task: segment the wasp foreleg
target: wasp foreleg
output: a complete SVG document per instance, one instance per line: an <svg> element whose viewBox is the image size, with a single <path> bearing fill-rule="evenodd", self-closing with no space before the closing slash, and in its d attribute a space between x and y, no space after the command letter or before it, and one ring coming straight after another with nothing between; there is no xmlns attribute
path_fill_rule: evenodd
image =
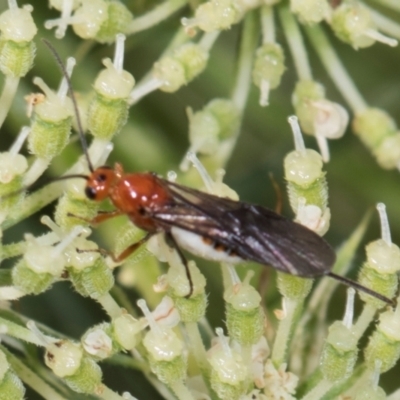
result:
<svg viewBox="0 0 400 400"><path fill-rule="evenodd" d="M72 217L83 221L88 223L91 225L96 225L103 222L107 220L124 214L124 213L119 210L114 210L112 211L99 211L97 215L94 218L90 219L85 218L71 213L67 213L67 217Z"/></svg>

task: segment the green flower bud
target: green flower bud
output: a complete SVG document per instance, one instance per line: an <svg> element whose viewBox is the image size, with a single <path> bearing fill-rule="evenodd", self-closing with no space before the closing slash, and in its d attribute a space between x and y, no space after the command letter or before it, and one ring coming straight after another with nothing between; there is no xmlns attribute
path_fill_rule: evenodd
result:
<svg viewBox="0 0 400 400"><path fill-rule="evenodd" d="M9 370L3 375L4 376L0 380L0 400L23 400L25 397L25 388L23 384L19 378L16 374Z"/></svg>
<svg viewBox="0 0 400 400"><path fill-rule="evenodd" d="M292 98L292 102L294 107L302 129L304 133L314 135L314 123L318 110L311 104L315 101L325 99L325 88L320 84L311 80L302 80L297 83Z"/></svg>
<svg viewBox="0 0 400 400"><path fill-rule="evenodd" d="M290 0L290 7L291 11L297 15L300 21L304 24L312 25L320 22L324 20L329 20L331 16L332 10L330 5L327 0Z"/></svg>
<svg viewBox="0 0 400 400"><path fill-rule="evenodd" d="M265 317L264 313L261 307L257 307L251 310L245 311L235 309L232 305L228 304L226 306L226 323L230 337L242 345L252 345L258 342L264 331Z"/></svg>
<svg viewBox="0 0 400 400"><path fill-rule="evenodd" d="M68 267L69 275L71 281L75 288L82 296L97 299L110 291L114 284L114 278L112 272L105 262L103 258L99 257L96 261L93 266L80 270L76 270L72 267Z"/></svg>
<svg viewBox="0 0 400 400"><path fill-rule="evenodd" d="M164 57L159 61L154 64L153 74L155 78L162 82L160 90L171 93L177 91L181 86L185 85L203 71L208 60L208 52L198 45L193 43L187 43L176 49L170 56Z"/></svg>
<svg viewBox="0 0 400 400"><path fill-rule="evenodd" d="M39 273L30 268L25 260L26 259L22 259L12 268L12 281L14 286L15 286L20 290L27 294L34 294L36 295L45 291L52 285L55 279L54 275L48 273Z"/></svg>
<svg viewBox="0 0 400 400"><path fill-rule="evenodd" d="M170 291L169 294L173 300L176 309L178 310L180 318L182 322L197 322L204 317L207 305L207 297L204 292L197 295L189 298L174 295L174 291Z"/></svg>
<svg viewBox="0 0 400 400"><path fill-rule="evenodd" d="M325 209L327 205L327 185L324 171L322 170L323 164L320 154L310 148L303 151L293 151L287 154L284 160L284 164L285 178L288 182L288 190L291 206L293 210L297 211L299 197L304 197L307 203L317 205Z"/></svg>
<svg viewBox="0 0 400 400"><path fill-rule="evenodd" d="M352 125L355 134L359 136L364 145L371 150L374 150L378 148L385 138L396 134L397 127L395 121L386 112L376 108L368 108L362 112L357 114L354 119Z"/></svg>
<svg viewBox="0 0 400 400"><path fill-rule="evenodd" d="M30 5L22 8L15 8L7 10L0 15L0 30L1 34L0 45L0 69L5 75L17 78L25 76L32 67L36 49L33 39L37 32L36 26L31 15L33 9Z"/></svg>
<svg viewBox="0 0 400 400"><path fill-rule="evenodd" d="M187 43L173 51L173 58L181 63L185 71L185 78L187 83L194 79L197 76L205 69L209 56L209 52L199 45L194 43Z"/></svg>
<svg viewBox="0 0 400 400"><path fill-rule="evenodd" d="M112 320L112 324L113 336L114 340L122 347L126 350L132 350L140 342L141 336L140 332L142 331L143 325L137 320L128 314L122 314L122 315Z"/></svg>
<svg viewBox="0 0 400 400"><path fill-rule="evenodd" d="M105 359L111 356L112 354L121 350L120 346L115 347L112 338L112 329L111 324L107 323L103 323L92 327L85 332L81 339L81 344L84 350L97 361Z"/></svg>
<svg viewBox="0 0 400 400"><path fill-rule="evenodd" d="M391 310L381 314L379 324L376 330L371 336L368 344L364 352L365 362L370 369L375 369L378 361L380 364L380 373L384 373L393 367L397 362L400 356L400 338L399 313L399 309L394 310L396 311Z"/></svg>
<svg viewBox="0 0 400 400"><path fill-rule="evenodd" d="M241 14L240 10L232 0L211 0L198 6L195 12L195 17L192 19L185 18L182 20L182 24L189 29L197 27L206 32L213 32L213 31L229 29L240 18Z"/></svg>
<svg viewBox="0 0 400 400"><path fill-rule="evenodd" d="M125 5L118 1L109 0L87 0L74 12L74 17L81 22L77 23L73 23L73 29L77 35L84 39L94 39L101 43L109 43L114 41L117 34L127 32L129 24L132 22L133 17Z"/></svg>
<svg viewBox="0 0 400 400"><path fill-rule="evenodd" d="M358 280L362 285L383 295L389 298L393 298L397 291L398 285L398 280L397 273L400 267L400 249L393 243L389 244L383 239L378 240L366 245L367 261L360 270ZM382 308L385 304L381 301L371 296L369 296L360 292L359 295L363 300L377 308Z"/></svg>
<svg viewBox="0 0 400 400"><path fill-rule="evenodd" d="M109 59L103 61L107 68L101 71L96 79L94 86L95 94L89 106L87 120L88 128L93 135L97 138L105 140L111 140L113 136L119 132L125 124L128 116L128 105L127 100L135 82L133 76L125 70L120 71L116 69Z"/></svg>
<svg viewBox="0 0 400 400"><path fill-rule="evenodd" d="M363 48L371 46L376 41L368 35L367 36L368 31L373 30L376 28L369 10L358 2L344 2L334 10L331 22L331 26L334 32L339 39L351 45L355 48Z"/></svg>
<svg viewBox="0 0 400 400"><path fill-rule="evenodd" d="M64 230L69 230L77 225L88 225L91 220L98 214L99 204L90 200L85 197L77 198L74 193L67 192L60 198L56 208L54 217L57 224Z"/></svg>
<svg viewBox="0 0 400 400"><path fill-rule="evenodd" d="M284 53L281 46L277 43L269 42L270 43L265 43L257 49L255 57L254 65L252 74L252 78L255 85L261 89L261 99L260 101L261 105L268 105L268 99L269 91L278 87L281 81L281 78L285 70L285 66L284 64L285 60Z"/></svg>
<svg viewBox="0 0 400 400"><path fill-rule="evenodd" d="M186 379L186 361L183 355L183 343L171 329L153 329L144 336L143 344L148 352L148 358L151 369L157 376L160 381L170 386L175 381Z"/></svg>
<svg viewBox="0 0 400 400"><path fill-rule="evenodd" d="M96 394L102 385L102 371L98 364L95 361L88 357L83 357L79 367L75 374L68 376L64 377L65 382L70 388L76 392L81 393Z"/></svg>
<svg viewBox="0 0 400 400"><path fill-rule="evenodd" d="M162 85L160 86L160 90L170 93L177 91L180 87L186 84L185 70L183 65L179 61L169 56L163 58L154 64L154 72L153 70L154 77L162 82Z"/></svg>
<svg viewBox="0 0 400 400"><path fill-rule="evenodd" d="M110 43L114 41L117 34L120 33L127 33L129 26L133 20L133 16L129 10L124 4L119 1L109 1L107 12L108 13L107 18L101 25L99 30L96 35L95 39L101 43Z"/></svg>
<svg viewBox="0 0 400 400"><path fill-rule="evenodd" d="M46 349L45 360L46 365L58 376L64 379L68 386L73 390L79 393L95 393L97 388L101 385L102 373L100 368L94 360L84 356L81 346L68 340L63 340L48 345Z"/></svg>
<svg viewBox="0 0 400 400"><path fill-rule="evenodd" d="M0 177L0 197L5 197L1 199L0 206L0 224L8 215L10 210L18 206L25 197L24 191L11 196L6 197L8 194L15 193L24 187L23 176L15 176L10 182L4 183L1 182L1 175ZM3 161L1 156L5 153L0 153L0 163ZM3 173L0 171L0 175Z"/></svg>
<svg viewBox="0 0 400 400"><path fill-rule="evenodd" d="M378 163L381 167L385 169L389 169L400 168L400 133L396 131L396 134L392 136L385 138L377 149L373 153Z"/></svg>
<svg viewBox="0 0 400 400"><path fill-rule="evenodd" d="M66 96L67 90L67 86L62 84L58 93L53 92L40 78L35 78L34 83L42 89L46 96L45 101L38 103L35 107L33 120L31 124L31 131L28 140L29 150L38 157L45 160L50 160L61 152L68 142L72 123L73 110L71 101ZM67 69L72 70L74 64L74 60L70 60Z"/></svg>
<svg viewBox="0 0 400 400"><path fill-rule="evenodd" d="M357 339L350 330L340 321L336 321L329 327L329 333L323 348L320 366L324 379L334 383L344 380L351 376L357 359Z"/></svg>
<svg viewBox="0 0 400 400"><path fill-rule="evenodd" d="M292 300L298 301L302 301L309 293L312 287L313 281L312 279L307 279L294 276L289 274L278 272L277 277L277 284L279 292L285 297Z"/></svg>
<svg viewBox="0 0 400 400"><path fill-rule="evenodd" d="M144 237L144 232L135 226L129 221L119 229L118 235L118 239L115 243L114 254L121 254L125 250L132 244L137 242ZM146 257L150 254L146 246L147 245L143 245L123 261L125 266L128 263L132 265L137 263L145 257Z"/></svg>
<svg viewBox="0 0 400 400"><path fill-rule="evenodd" d="M212 370L210 376L211 385L213 389L222 400L237 400L244 394L248 383L248 375L247 368L240 354L230 348L227 339L223 334L221 328L217 328L217 333L219 337L219 343L209 350L208 355Z"/></svg>
<svg viewBox="0 0 400 400"><path fill-rule="evenodd" d="M170 289L170 293L169 293L171 297L186 297L190 290L190 285L186 275L182 269L183 265L171 265L171 262L167 274L167 279ZM194 261L189 261L188 266L192 280L193 286L193 290L192 297L195 297L199 294L204 294L204 290L206 283L205 277L204 276L197 267ZM202 301L199 297L199 304L201 308Z"/></svg>

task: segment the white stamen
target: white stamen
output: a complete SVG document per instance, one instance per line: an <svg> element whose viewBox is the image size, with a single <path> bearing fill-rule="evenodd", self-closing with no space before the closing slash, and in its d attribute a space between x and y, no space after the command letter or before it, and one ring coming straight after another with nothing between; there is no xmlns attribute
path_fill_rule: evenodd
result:
<svg viewBox="0 0 400 400"><path fill-rule="evenodd" d="M260 89L260 93L259 104L261 107L268 106L269 104L270 83L268 80L262 79L261 82Z"/></svg>
<svg viewBox="0 0 400 400"><path fill-rule="evenodd" d="M325 136L316 134L316 138L320 152L322 159L325 163L329 162L330 158L330 154L329 149L328 142Z"/></svg>
<svg viewBox="0 0 400 400"><path fill-rule="evenodd" d="M293 133L295 149L297 151L304 152L305 150L305 146L303 138L298 121L298 117L293 115L288 118L288 121L291 127Z"/></svg>
<svg viewBox="0 0 400 400"><path fill-rule="evenodd" d="M30 127L24 126L21 130L15 141L11 147L9 151L9 152L11 155L15 155L19 153L27 137L30 132Z"/></svg>
<svg viewBox="0 0 400 400"><path fill-rule="evenodd" d="M18 5L16 0L8 0L8 6L10 10L13 10L18 9Z"/></svg>
<svg viewBox="0 0 400 400"><path fill-rule="evenodd" d="M378 203L376 207L378 211L380 219L381 227L381 236L384 241L390 246L392 243L391 239L391 235L389 223L386 211L386 207L384 203Z"/></svg>
<svg viewBox="0 0 400 400"><path fill-rule="evenodd" d="M215 330L217 335L220 340L221 346L226 356L231 357L232 357L232 352L226 337L225 336L222 328L219 327Z"/></svg>
<svg viewBox="0 0 400 400"><path fill-rule="evenodd" d="M347 296L345 312L342 323L346 328L351 329L353 323L354 311L354 306L355 292L354 288L348 288L347 291Z"/></svg>
<svg viewBox="0 0 400 400"><path fill-rule="evenodd" d="M167 176L168 181L173 182L175 182L177 178L177 174L176 172L171 170L172 171L168 171Z"/></svg>
<svg viewBox="0 0 400 400"><path fill-rule="evenodd" d="M137 302L138 307L141 309L152 331L157 334L162 335L162 331L157 323L154 318L152 314L147 306L146 301L143 299L139 299Z"/></svg>
<svg viewBox="0 0 400 400"><path fill-rule="evenodd" d="M365 30L364 35L384 44L386 44L390 46L391 47L395 47L398 45L398 41L395 39L389 37L376 30L372 29L369 29Z"/></svg>
<svg viewBox="0 0 400 400"><path fill-rule="evenodd" d="M213 193L213 186L214 182L213 181L201 162L200 162L195 153L189 151L186 156L186 157L193 165L197 170L201 177L206 188L209 193Z"/></svg>
<svg viewBox="0 0 400 400"><path fill-rule="evenodd" d="M66 78L64 77L63 77L58 90L57 95L61 101L64 101L69 89L68 83ZM71 77L73 70L74 66L76 65L76 61L74 57L69 57L67 60L66 67L66 71L69 77Z"/></svg>
<svg viewBox="0 0 400 400"><path fill-rule="evenodd" d="M28 321L26 325L29 330L38 338L41 343L42 343L43 347L47 347L49 345L53 343L54 342L44 335L37 327L34 321L30 320L31 321Z"/></svg>
<svg viewBox="0 0 400 400"><path fill-rule="evenodd" d="M123 68L124 56L124 45L126 38L126 36L120 33L116 35L115 50L113 64L117 72L122 72Z"/></svg>
<svg viewBox="0 0 400 400"><path fill-rule="evenodd" d="M164 83L162 80L154 78L153 78L151 79L150 79L145 82L141 83L136 86L135 87L130 94L129 99L129 105L133 105L148 94L160 88Z"/></svg>
<svg viewBox="0 0 400 400"><path fill-rule="evenodd" d="M78 225L73 228L69 234L64 237L59 244L54 247L52 256L55 258L56 257L64 251L66 247L68 247L81 233L83 229L83 227L79 225Z"/></svg>

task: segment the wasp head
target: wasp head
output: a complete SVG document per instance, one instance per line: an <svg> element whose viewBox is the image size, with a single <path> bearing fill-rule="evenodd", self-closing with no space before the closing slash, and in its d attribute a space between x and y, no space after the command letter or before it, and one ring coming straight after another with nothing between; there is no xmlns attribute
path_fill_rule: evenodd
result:
<svg viewBox="0 0 400 400"><path fill-rule="evenodd" d="M97 168L89 175L85 189L85 193L88 198L95 201L101 201L109 197L111 190L115 183L118 178L116 171L111 168L107 166L102 166Z"/></svg>

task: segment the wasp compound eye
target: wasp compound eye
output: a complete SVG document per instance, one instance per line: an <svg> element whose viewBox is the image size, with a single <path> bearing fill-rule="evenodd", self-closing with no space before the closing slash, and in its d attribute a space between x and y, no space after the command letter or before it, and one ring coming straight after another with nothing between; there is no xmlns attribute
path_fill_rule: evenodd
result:
<svg viewBox="0 0 400 400"><path fill-rule="evenodd" d="M97 176L97 181L102 182L106 181L107 177L104 173L102 173Z"/></svg>
<svg viewBox="0 0 400 400"><path fill-rule="evenodd" d="M96 199L97 192L96 191L94 188L88 186L88 187L85 188L85 193L88 198L92 200Z"/></svg>

